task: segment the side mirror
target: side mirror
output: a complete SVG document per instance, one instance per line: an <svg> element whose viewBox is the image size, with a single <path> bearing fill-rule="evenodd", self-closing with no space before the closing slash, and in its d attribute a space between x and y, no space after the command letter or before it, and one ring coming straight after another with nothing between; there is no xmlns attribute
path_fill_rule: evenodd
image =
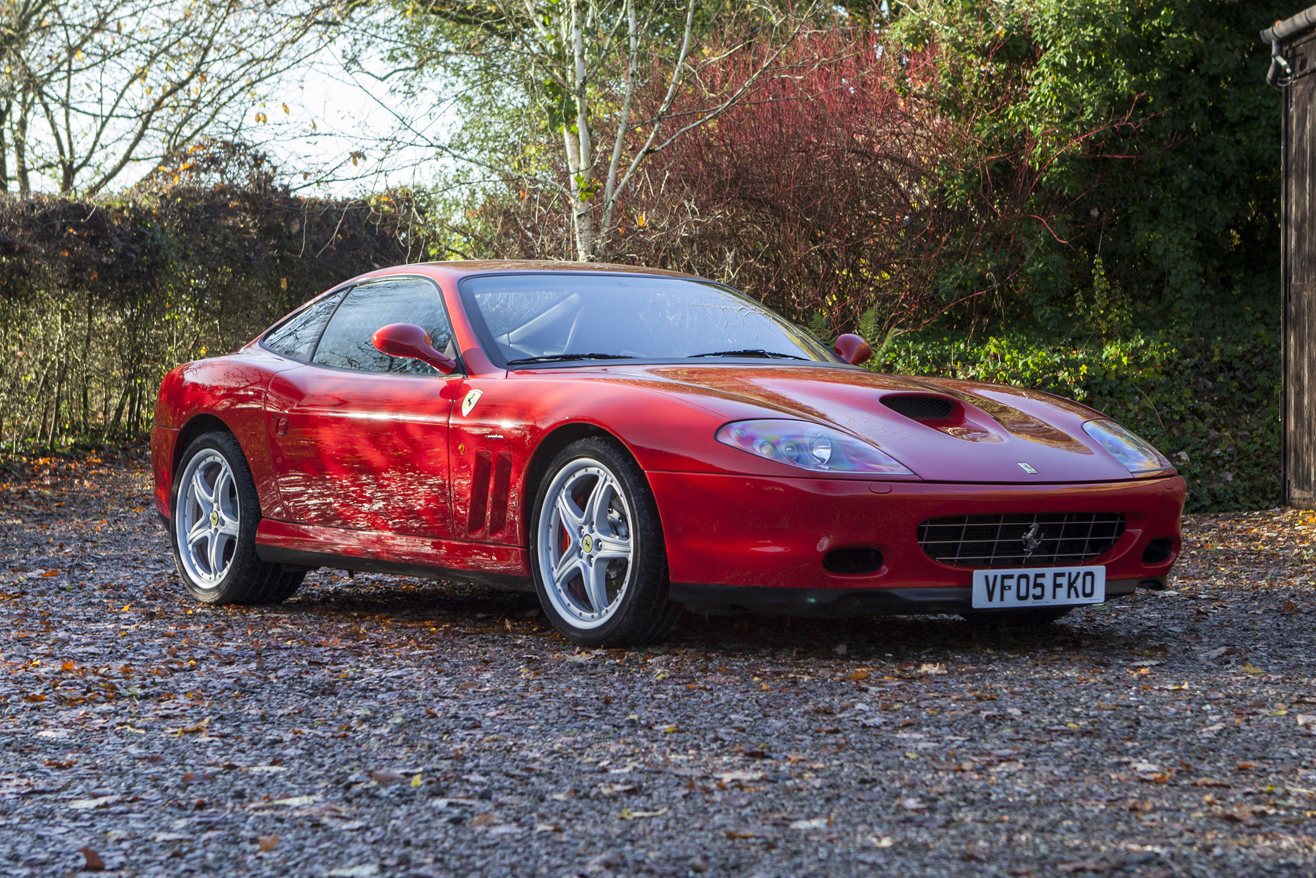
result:
<svg viewBox="0 0 1316 878"><path fill-rule="evenodd" d="M839 336L833 348L834 353L844 361L851 364L858 365L868 361L872 355L871 345L859 335L848 333Z"/></svg>
<svg viewBox="0 0 1316 878"><path fill-rule="evenodd" d="M417 359L430 365L446 375L455 371L457 365L455 361L443 355L432 347L430 335L419 326L405 323L395 323L380 328L372 335L372 343L375 348L384 354L395 357Z"/></svg>

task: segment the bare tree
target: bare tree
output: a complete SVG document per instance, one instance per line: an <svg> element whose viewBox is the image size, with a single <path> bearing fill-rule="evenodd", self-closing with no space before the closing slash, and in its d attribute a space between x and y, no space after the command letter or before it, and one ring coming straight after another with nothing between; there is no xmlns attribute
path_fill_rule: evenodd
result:
<svg viewBox="0 0 1316 878"><path fill-rule="evenodd" d="M754 10L756 26L745 31L752 35L727 47L726 34L731 7L688 0L677 5L659 0L496 0L476 5L460 0L397 0L406 24L390 57L408 62L406 89L412 87L411 72L440 66L448 83L449 112L460 116L466 131L435 136L428 127L403 118L403 133L448 157L500 179L553 189L568 203L577 259L590 260L606 255L615 226L617 204L648 159L694 128L710 123L746 97L762 79L774 75L779 54L808 19L764 8ZM742 80L712 91L700 91L699 70L715 58L706 52L705 36L715 31L721 55L746 50L752 42L770 48ZM657 84L664 97L656 107L640 115L636 96ZM520 125L520 149L507 149L495 141ZM545 154L535 132L548 133L561 149ZM379 78L394 80L401 71L394 67ZM489 117L513 124L490 128ZM687 97L678 112L676 97Z"/></svg>
<svg viewBox="0 0 1316 878"><path fill-rule="evenodd" d="M95 194L121 178L134 163L157 164L180 153L204 135L234 135L265 87L304 64L330 37L339 22L339 0L214 0L208 4L171 0L0 0L0 50L4 73L0 83L0 110L11 137L6 149L0 143L0 188L8 188L9 174L4 156L11 153L19 191L30 192L34 173L48 177L62 194Z"/></svg>

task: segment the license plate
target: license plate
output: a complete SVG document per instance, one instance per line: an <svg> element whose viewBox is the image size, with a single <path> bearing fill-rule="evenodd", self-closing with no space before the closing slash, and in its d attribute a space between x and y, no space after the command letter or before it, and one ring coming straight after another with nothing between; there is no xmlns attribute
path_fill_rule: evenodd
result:
<svg viewBox="0 0 1316 878"><path fill-rule="evenodd" d="M1076 605L1099 603L1105 600L1105 568L1101 566L1081 566L1075 567L976 570L973 574L972 607L976 609Z"/></svg>

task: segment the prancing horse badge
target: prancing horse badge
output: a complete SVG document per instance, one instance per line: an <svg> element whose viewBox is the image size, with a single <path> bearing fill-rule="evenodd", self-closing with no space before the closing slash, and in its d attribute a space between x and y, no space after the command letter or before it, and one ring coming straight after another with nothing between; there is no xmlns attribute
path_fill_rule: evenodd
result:
<svg viewBox="0 0 1316 878"><path fill-rule="evenodd" d="M463 400L461 407L461 413L464 418L471 412L482 396L482 390L474 389L467 393Z"/></svg>

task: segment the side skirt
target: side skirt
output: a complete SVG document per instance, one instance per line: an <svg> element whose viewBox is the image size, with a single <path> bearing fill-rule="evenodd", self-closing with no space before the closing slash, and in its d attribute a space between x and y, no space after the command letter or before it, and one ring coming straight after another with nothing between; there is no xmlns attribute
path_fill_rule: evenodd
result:
<svg viewBox="0 0 1316 878"><path fill-rule="evenodd" d="M256 553L261 560L294 568L308 569L320 567L365 572L388 573L440 580L476 582L519 591L534 591L524 547L430 538L293 523L262 519L256 534Z"/></svg>

